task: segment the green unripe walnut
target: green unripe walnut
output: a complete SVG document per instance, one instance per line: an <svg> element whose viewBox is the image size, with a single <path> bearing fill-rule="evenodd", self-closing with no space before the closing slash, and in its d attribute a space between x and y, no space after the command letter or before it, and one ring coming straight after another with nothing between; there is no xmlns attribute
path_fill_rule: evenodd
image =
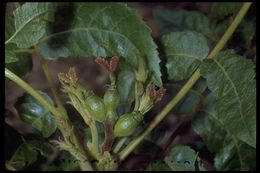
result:
<svg viewBox="0 0 260 173"><path fill-rule="evenodd" d="M120 96L115 86L111 86L106 92L104 96L104 103L107 109L107 110L111 111L115 111L118 105L120 100Z"/></svg>
<svg viewBox="0 0 260 173"><path fill-rule="evenodd" d="M117 121L114 127L113 133L114 131L114 136L119 137L128 136L132 134L137 128L140 124L143 119L143 115L142 114L138 112L133 112L135 113L127 113L121 116L120 117Z"/></svg>
<svg viewBox="0 0 260 173"><path fill-rule="evenodd" d="M86 98L85 104L87 109L91 115L96 120L100 122L104 122L106 117L106 108L101 98L100 98L94 94Z"/></svg>

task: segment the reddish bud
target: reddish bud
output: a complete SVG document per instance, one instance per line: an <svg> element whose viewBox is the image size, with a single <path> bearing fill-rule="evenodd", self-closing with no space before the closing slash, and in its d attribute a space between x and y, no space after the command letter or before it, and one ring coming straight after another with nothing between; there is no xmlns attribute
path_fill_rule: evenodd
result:
<svg viewBox="0 0 260 173"><path fill-rule="evenodd" d="M110 71L113 72L115 71L118 65L119 59L119 57L115 55L115 56L112 57L110 61Z"/></svg>
<svg viewBox="0 0 260 173"><path fill-rule="evenodd" d="M149 84L147 88L148 90L148 94L149 96L152 101L153 103L156 98L156 93L155 86L151 84Z"/></svg>
<svg viewBox="0 0 260 173"><path fill-rule="evenodd" d="M96 58L98 59L94 59L96 60L94 61L106 70L109 70L110 69L110 65L109 65L108 61L105 60L100 58Z"/></svg>
<svg viewBox="0 0 260 173"><path fill-rule="evenodd" d="M162 99L163 96L166 90L167 89L161 88L157 91L156 90L154 85L150 84L149 84L147 88L148 90L148 94L151 100L154 104Z"/></svg>
<svg viewBox="0 0 260 173"><path fill-rule="evenodd" d="M155 102L157 102L161 100L166 91L166 89L162 88L161 88L157 91L156 95L156 99Z"/></svg>

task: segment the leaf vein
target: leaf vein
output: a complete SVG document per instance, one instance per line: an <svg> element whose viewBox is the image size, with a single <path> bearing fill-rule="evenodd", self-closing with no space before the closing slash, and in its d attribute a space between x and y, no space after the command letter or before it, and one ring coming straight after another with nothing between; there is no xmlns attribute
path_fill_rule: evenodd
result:
<svg viewBox="0 0 260 173"><path fill-rule="evenodd" d="M214 62L216 62L216 63L220 69L223 73L224 75L230 83L234 91L238 101L239 105L240 105L239 110L240 115L243 123L250 136L252 136L249 129L248 128L248 127L245 122L243 115L242 111L241 113L242 104L237 90L235 86L235 85L230 77L226 71L219 62L215 59L214 58Z"/></svg>

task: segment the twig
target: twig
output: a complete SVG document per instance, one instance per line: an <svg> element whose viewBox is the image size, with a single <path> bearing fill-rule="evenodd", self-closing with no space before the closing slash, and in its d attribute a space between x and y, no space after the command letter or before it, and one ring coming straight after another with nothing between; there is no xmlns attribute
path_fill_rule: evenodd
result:
<svg viewBox="0 0 260 173"><path fill-rule="evenodd" d="M191 77L177 94L164 108L159 114L155 116L155 117L150 123L145 130L141 133L128 144L119 154L119 160L121 161L125 159L135 148L144 138L144 137L152 131L160 122L177 104L187 93L192 87L200 77L200 72L199 68L198 68ZM222 49L232 35L239 24L245 15L252 3L244 3L236 17L214 48L209 55L208 58L212 59L216 57L217 53Z"/></svg>

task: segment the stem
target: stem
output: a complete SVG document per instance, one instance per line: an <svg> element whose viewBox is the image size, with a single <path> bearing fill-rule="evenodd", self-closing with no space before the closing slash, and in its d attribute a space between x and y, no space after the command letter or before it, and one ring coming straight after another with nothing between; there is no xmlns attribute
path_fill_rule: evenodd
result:
<svg viewBox="0 0 260 173"><path fill-rule="evenodd" d="M139 99L138 86L139 81L136 80L135 83L135 103L134 110L137 111L139 107L139 102L140 100Z"/></svg>
<svg viewBox="0 0 260 173"><path fill-rule="evenodd" d="M18 53L32 53L36 51L34 49L30 49L24 48L22 49L17 49L13 50L13 52Z"/></svg>
<svg viewBox="0 0 260 173"><path fill-rule="evenodd" d="M85 153L85 152L82 146L79 141L79 140L74 131L71 133L68 132L72 127L71 123L67 117L67 116L66 112L61 112L56 108L52 105L35 90L29 85L16 75L12 72L6 68L5 69L5 76L16 83L26 91L30 94L37 100L46 108L53 114L59 129L60 129L61 132L65 139L65 141L69 141L71 140L75 146L77 148L82 152L80 153ZM85 160L83 160L84 164L87 164ZM83 167L81 166L83 169L84 167L83 165Z"/></svg>
<svg viewBox="0 0 260 173"><path fill-rule="evenodd" d="M251 2L247 2L245 3L244 3L236 17L231 24L222 37L214 48L209 55L208 58L213 59L222 48L224 47L226 43L230 38L241 21L247 12L252 3Z"/></svg>
<svg viewBox="0 0 260 173"><path fill-rule="evenodd" d="M114 138L113 134L113 130L112 121L109 116L109 114L107 114L107 118L104 123L105 131L105 138L101 148L101 153L104 153L106 151L110 151L113 143Z"/></svg>
<svg viewBox="0 0 260 173"><path fill-rule="evenodd" d="M189 80L182 88L177 94L164 108L150 123L148 127L139 135L130 142L124 150L119 153L119 160L124 160L137 145L142 141L144 137L154 129L159 123L172 109L172 108L176 106L177 104L186 94L192 87L199 78L200 77L200 73L199 70L196 70L196 71L193 75Z"/></svg>
<svg viewBox="0 0 260 173"><path fill-rule="evenodd" d="M116 81L115 76L113 73L114 72L109 72L109 76L111 85L115 85L114 86L116 85Z"/></svg>
<svg viewBox="0 0 260 173"><path fill-rule="evenodd" d="M116 145L113 151L114 155L115 154L119 151L126 141L127 139L127 137L124 137L120 139Z"/></svg>
<svg viewBox="0 0 260 173"><path fill-rule="evenodd" d="M66 111L64 107L63 106L61 99L58 94L58 92L56 88L53 80L51 76L50 70L46 60L44 59L40 53L39 49L35 45L35 51L42 65L43 70L47 80L50 86L52 94L53 94L55 101L56 102L59 109L63 111Z"/></svg>
<svg viewBox="0 0 260 173"><path fill-rule="evenodd" d="M52 113L56 116L58 117L62 116L59 114L61 114L58 110L45 99L36 91L29 85L16 75L12 72L6 68L5 69L5 76L16 83L24 89L29 93L36 99L45 107Z"/></svg>
<svg viewBox="0 0 260 173"><path fill-rule="evenodd" d="M95 121L92 121L89 126L90 127L92 139L91 148L92 151L91 151L97 159L99 155L99 146L98 133Z"/></svg>
<svg viewBox="0 0 260 173"><path fill-rule="evenodd" d="M145 130L131 141L124 150L119 153L119 160L121 161L125 159L134 149L144 138L147 134L151 132L160 122L176 105L187 93L192 87L200 77L200 72L199 68L198 68L191 77L177 94L164 108L158 115L156 115L154 119L153 119ZM235 30L245 15L252 3L244 3L236 17L232 23L221 38L209 55L208 58L212 59L216 57L217 53L221 50L232 35Z"/></svg>
<svg viewBox="0 0 260 173"><path fill-rule="evenodd" d="M194 166L198 157L199 152L197 152L195 156L195 158L193 164Z"/></svg>

